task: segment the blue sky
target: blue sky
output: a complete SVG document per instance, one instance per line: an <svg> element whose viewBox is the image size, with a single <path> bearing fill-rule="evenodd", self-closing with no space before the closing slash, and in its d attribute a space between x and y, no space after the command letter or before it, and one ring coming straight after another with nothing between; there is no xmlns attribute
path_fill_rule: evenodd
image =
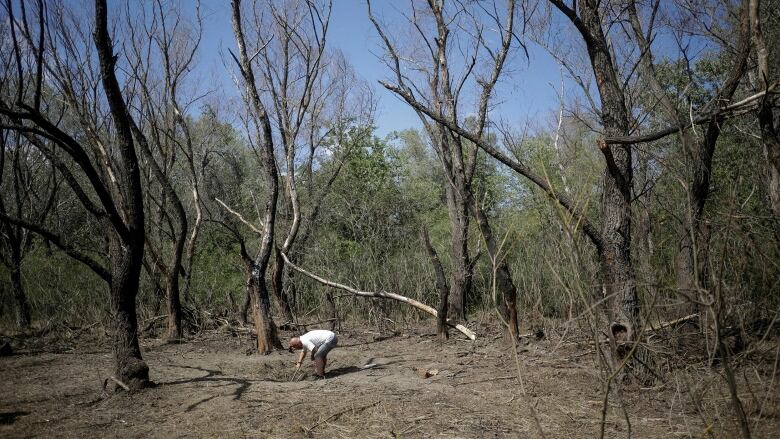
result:
<svg viewBox="0 0 780 439"><path fill-rule="evenodd" d="M373 86L379 99L379 113L376 118L378 135L383 136L393 131L420 126L417 116L407 105L378 84L377 80L390 78L389 73L377 56L382 53L381 43L373 27L368 19L364 0L335 0L329 37L330 47L340 49L353 66L356 72ZM559 68L548 54L538 46L529 47L531 69L525 59L517 59L512 77L499 85L496 94L501 102L495 113L506 121L515 124L523 124L529 120L546 123L550 114L559 106L556 89L560 84ZM230 18L230 7L227 0L202 0L201 8L204 19L204 37L199 58L198 68L202 77L213 78L215 87L222 88L226 95L236 95L235 87L225 69L221 53L227 53L226 49L235 47ZM388 0L373 0L375 14L381 17L394 15L393 3Z"/></svg>

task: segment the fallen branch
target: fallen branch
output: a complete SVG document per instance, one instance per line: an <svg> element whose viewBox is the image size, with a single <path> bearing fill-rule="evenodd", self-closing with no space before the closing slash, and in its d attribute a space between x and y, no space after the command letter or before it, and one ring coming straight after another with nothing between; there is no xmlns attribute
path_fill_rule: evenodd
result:
<svg viewBox="0 0 780 439"><path fill-rule="evenodd" d="M514 375L510 376L504 376L484 379L473 381L455 383L452 385L456 386L473 384L496 381L502 380L517 379L517 375Z"/></svg>
<svg viewBox="0 0 780 439"><path fill-rule="evenodd" d="M298 266L291 262L285 253L281 253L284 260L291 268L320 283L327 286L343 290L357 296L390 299L402 302L412 306L437 318L438 314L435 309L418 301L398 294L387 292L378 292L360 291L345 285L325 279L310 272ZM461 324L455 324L448 320L446 324L458 330L465 335L472 341L476 339L476 334Z"/></svg>

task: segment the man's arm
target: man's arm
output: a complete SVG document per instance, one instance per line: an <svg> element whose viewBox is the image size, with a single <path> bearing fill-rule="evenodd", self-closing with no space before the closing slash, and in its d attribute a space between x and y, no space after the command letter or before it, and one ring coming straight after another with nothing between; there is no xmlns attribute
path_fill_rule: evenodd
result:
<svg viewBox="0 0 780 439"><path fill-rule="evenodd" d="M306 354L306 350L304 348L300 353L296 364L296 368L300 368L304 359L305 359Z"/></svg>

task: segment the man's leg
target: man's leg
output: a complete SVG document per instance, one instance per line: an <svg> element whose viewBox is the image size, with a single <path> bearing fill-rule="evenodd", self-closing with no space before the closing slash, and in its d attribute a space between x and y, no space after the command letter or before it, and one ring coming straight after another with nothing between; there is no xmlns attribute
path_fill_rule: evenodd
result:
<svg viewBox="0 0 780 439"><path fill-rule="evenodd" d="M319 376L324 376L324 373L325 367L327 360L326 361L326 356L316 356L314 360L314 362L315 374Z"/></svg>

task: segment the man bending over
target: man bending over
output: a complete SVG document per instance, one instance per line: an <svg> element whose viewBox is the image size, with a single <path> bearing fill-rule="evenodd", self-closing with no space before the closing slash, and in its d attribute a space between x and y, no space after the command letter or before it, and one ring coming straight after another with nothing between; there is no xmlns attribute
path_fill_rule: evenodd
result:
<svg viewBox="0 0 780 439"><path fill-rule="evenodd" d="M300 369L307 352L311 352L311 358L314 364L315 375L320 378L324 377L328 354L337 344L337 338L334 332L327 330L314 330L298 337L291 337L289 344L290 348L298 349L302 349L296 364L296 370Z"/></svg>

